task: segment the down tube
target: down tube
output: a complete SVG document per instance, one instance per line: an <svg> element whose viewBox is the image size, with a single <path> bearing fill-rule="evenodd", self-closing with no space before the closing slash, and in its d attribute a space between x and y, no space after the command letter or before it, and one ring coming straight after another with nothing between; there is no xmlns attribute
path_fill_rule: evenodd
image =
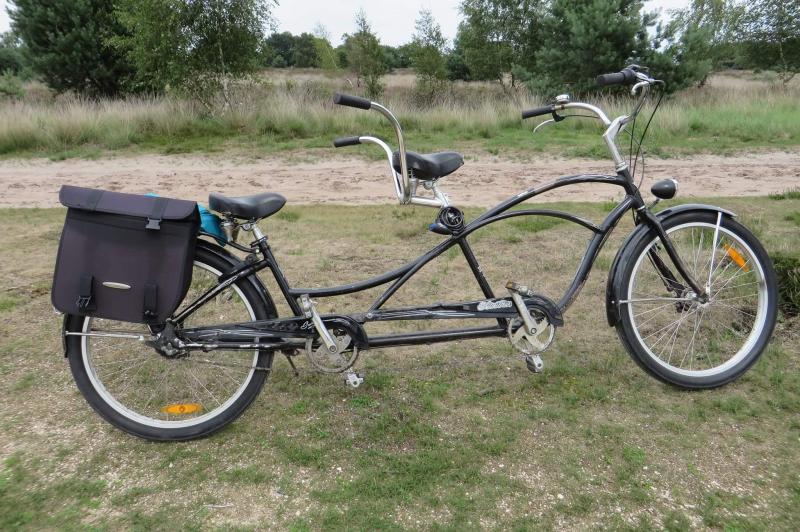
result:
<svg viewBox="0 0 800 532"><path fill-rule="evenodd" d="M591 239L573 280L558 305L563 314L571 305L579 293L585 283L597 257L605 242L612 232L624 214L629 211L635 202L633 197L627 196L607 217L603 222L600 227L601 232L594 235Z"/></svg>

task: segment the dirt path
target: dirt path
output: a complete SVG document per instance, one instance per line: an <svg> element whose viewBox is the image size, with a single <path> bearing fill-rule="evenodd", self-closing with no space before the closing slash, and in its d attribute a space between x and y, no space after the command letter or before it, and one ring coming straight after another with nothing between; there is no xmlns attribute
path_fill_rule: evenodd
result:
<svg viewBox="0 0 800 532"><path fill-rule="evenodd" d="M344 158L311 161L280 158L253 159L195 155L164 156L160 155L134 155L92 160L77 159L55 162L42 159L8 160L0 162L0 207L52 207L57 205L57 193L63 183L130 192L156 192L163 195L204 201L211 190L235 196L265 191L281 192L294 204L332 203L341 204L394 203L393 191L386 163ZM648 159L645 188L658 179L673 177L680 181L680 197L763 195L800 187L800 152L776 152L730 156L701 156L682 159ZM456 205L489 206L521 191L559 176L587 172L609 173L613 170L606 161L543 158L520 162L485 157L471 161L454 174L443 179L441 184ZM621 195L617 187L583 185L558 190L542 197L543 201L570 200L607 200Z"/></svg>

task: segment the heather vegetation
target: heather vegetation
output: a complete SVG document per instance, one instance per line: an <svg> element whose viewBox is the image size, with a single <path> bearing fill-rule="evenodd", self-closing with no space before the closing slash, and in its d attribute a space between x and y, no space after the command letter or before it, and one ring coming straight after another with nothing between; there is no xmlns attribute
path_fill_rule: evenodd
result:
<svg viewBox="0 0 800 532"><path fill-rule="evenodd" d="M531 138L530 127L518 119L520 109L540 104L563 91L604 104L610 113L626 113L630 102L622 91L599 93L593 77L633 62L649 66L653 74L667 82L668 97L652 129L650 152L663 155L797 145L800 139L796 83L791 82L800 56L800 28L797 1L749 0L693 0L686 9L659 15L637 0L550 1L464 0L461 5L462 21L451 43L429 10L419 12L409 43L395 47L382 44L363 9L356 14L353 29L334 47L329 31L319 24L311 34L270 33L272 3L266 0L183 1L75 0L53 4L30 0L17 0L9 7L13 29L0 40L0 154L12 155L75 156L120 149L162 150L168 152L235 148L277 150L327 146L332 136L356 133L390 134L378 117L331 109L330 95L335 89L381 100L399 113L411 140L445 148L468 146L493 152L537 152L559 143L562 154L595 156L603 153L593 124L575 121L549 134Z"/></svg>

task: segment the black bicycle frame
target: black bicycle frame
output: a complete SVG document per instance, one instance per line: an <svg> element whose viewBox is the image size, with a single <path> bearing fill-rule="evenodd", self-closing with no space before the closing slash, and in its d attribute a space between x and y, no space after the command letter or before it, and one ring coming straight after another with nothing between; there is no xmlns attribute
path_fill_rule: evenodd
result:
<svg viewBox="0 0 800 532"><path fill-rule="evenodd" d="M505 335L507 331L507 319L516 316L516 310L510 304L507 313L475 310L475 302L384 310L384 305L405 283L427 264L454 246L458 246L466 260L484 296L488 299L496 298L466 238L477 230L495 222L521 216L545 216L563 219L583 227L594 233L572 281L557 305L559 315L567 310L582 288L602 247L623 216L633 208L637 213L636 222L654 226L680 274L700 294L704 293L689 276L657 219L648 211L640 194L627 172L622 172L617 175L584 174L564 177L518 194L487 211L425 254L397 269L363 281L329 288L292 288L280 268L265 237L253 243L263 257L258 261L253 254L241 266L219 277L219 284L201 296L171 321L179 325L199 307L229 286L264 269L269 268L282 294L295 317L305 317L297 299L302 296L321 298L345 295L392 283L365 313L346 317L362 325L370 322L419 319L488 318L496 320L496 325L490 327L464 328L367 337L365 347L380 347L415 344L420 344ZM529 209L509 210L517 205L543 193L562 187L587 183L609 184L623 188L626 196L599 225L566 212L546 209ZM225 330L253 331L256 322L226 325ZM265 330L281 320L262 323ZM674 275L667 271L664 277L675 279Z"/></svg>

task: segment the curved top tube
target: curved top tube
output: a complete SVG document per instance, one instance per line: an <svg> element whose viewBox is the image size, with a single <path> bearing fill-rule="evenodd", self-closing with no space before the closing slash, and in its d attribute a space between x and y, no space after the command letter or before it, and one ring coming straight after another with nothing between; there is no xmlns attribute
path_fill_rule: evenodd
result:
<svg viewBox="0 0 800 532"><path fill-rule="evenodd" d="M473 232L489 224L516 216L533 215L551 216L565 219L592 231L595 235L592 240L592 244L597 244L596 250L591 245L583 259L573 282L561 302L565 306L574 298L593 263L597 251L623 214L632 208L637 208L643 204L637 190L625 175L580 174L572 176L566 176L519 193L486 212L466 225L462 231L449 237L421 256L390 272L359 282L327 288L289 288L287 296L294 297L305 295L316 297L333 297L361 291L395 281L372 306L370 310L378 309L409 279L425 265L452 247L462 242ZM584 183L596 183L617 185L625 189L626 197L618 206L599 226L566 212L542 209L505 212L513 207L531 198L557 188Z"/></svg>

